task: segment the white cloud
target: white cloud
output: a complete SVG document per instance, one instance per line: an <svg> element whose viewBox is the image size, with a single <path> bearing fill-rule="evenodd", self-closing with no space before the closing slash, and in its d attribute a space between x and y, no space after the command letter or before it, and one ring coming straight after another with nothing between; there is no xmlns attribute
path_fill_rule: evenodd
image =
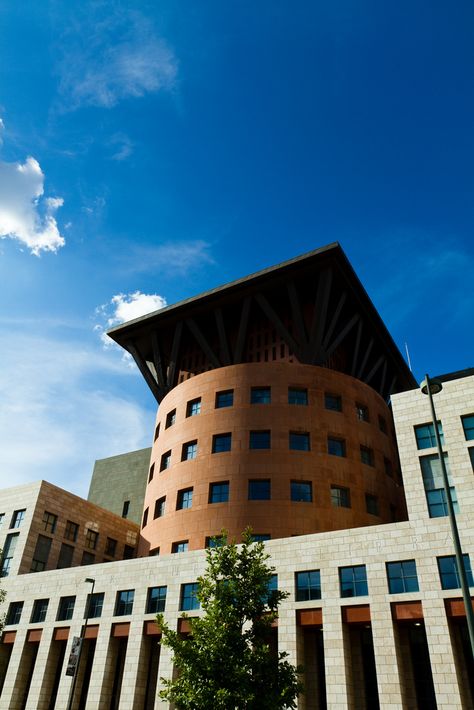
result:
<svg viewBox="0 0 474 710"><path fill-rule="evenodd" d="M116 7L112 9L109 4L107 8L98 6L91 8L82 22L73 23L69 32L63 39L63 54L59 66L60 83L59 90L63 100L62 110L75 110L81 106L114 107L121 99L136 98L162 90L170 90L175 86L177 75L177 60L172 50L163 39L157 36L150 22L139 12Z"/></svg>
<svg viewBox="0 0 474 710"><path fill-rule="evenodd" d="M105 331L110 328L121 323L131 320L163 308L167 305L166 299L158 294L145 294L137 290L133 293L127 294L120 293L113 296L109 302L100 306L96 310L96 314L102 318L102 323L96 324L94 328L99 335L105 347L114 345L113 341L108 337Z"/></svg>
<svg viewBox="0 0 474 710"><path fill-rule="evenodd" d="M130 138L125 133L116 133L110 138L109 144L114 153L110 156L112 160L118 161L122 161L128 158L133 153L134 145Z"/></svg>
<svg viewBox="0 0 474 710"><path fill-rule="evenodd" d="M11 238L17 240L37 256L43 251L50 251L55 252L66 243L59 231L55 216L56 210L64 204L62 198L54 197L44 198L44 175L37 160L29 156L24 163L17 162L9 163L0 160L0 238Z"/></svg>
<svg viewBox="0 0 474 710"><path fill-rule="evenodd" d="M127 398L123 393L127 381L130 385L130 370L95 348L53 337L14 332L10 331L3 339L0 354L0 397L2 404L0 411L0 488L40 479L44 479L82 495L86 495L94 460L100 458L144 447L149 445L153 414Z"/></svg>
<svg viewBox="0 0 474 710"><path fill-rule="evenodd" d="M214 264L215 262L210 252L211 244L204 240L190 240L181 242L175 241L162 244L155 247L141 246L131 246L127 253L127 271L136 272L145 272L152 271L158 274L161 270L172 271L174 275L181 276L194 272L204 264Z"/></svg>

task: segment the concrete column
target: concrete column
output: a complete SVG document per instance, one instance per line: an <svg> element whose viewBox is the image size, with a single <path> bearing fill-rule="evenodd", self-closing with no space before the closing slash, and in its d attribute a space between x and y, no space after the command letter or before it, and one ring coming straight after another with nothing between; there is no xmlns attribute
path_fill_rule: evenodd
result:
<svg viewBox="0 0 474 710"><path fill-rule="evenodd" d="M371 616L372 634L380 705L386 710L399 710L404 706L401 688L402 684L397 660L398 654L397 641L395 637L389 602L371 603Z"/></svg>
<svg viewBox="0 0 474 710"><path fill-rule="evenodd" d="M131 622L127 645L119 707L120 710L131 710L142 707L145 695L145 689L143 683L143 676L147 669L143 667L143 655L142 651L143 631L143 621L138 619Z"/></svg>
<svg viewBox="0 0 474 710"><path fill-rule="evenodd" d="M96 645L94 659L91 672L87 701L87 710L108 710L110 700L109 695L104 686L109 668L110 662L108 655L112 623L102 622L99 627L98 635ZM80 677L78 680L78 686L80 686Z"/></svg>
<svg viewBox="0 0 474 710"><path fill-rule="evenodd" d="M18 693L15 689L15 684L17 677L21 671L20 662L26 638L27 631L24 627L17 631L7 672L0 700L0 710L16 710L17 706L15 703L18 699Z"/></svg>
<svg viewBox="0 0 474 710"><path fill-rule="evenodd" d="M291 605L283 606L279 608L278 625L278 652L287 652L288 656L287 661L296 666L304 664L304 637L302 631L296 626L296 614L294 609ZM305 695L301 694L298 700L298 710L307 710L308 707ZM299 680L303 680L302 675Z"/></svg>
<svg viewBox="0 0 474 710"><path fill-rule="evenodd" d="M44 703L44 698L41 698L41 691L53 684L50 677L52 672L54 678L55 668L51 670L48 663L53 632L52 628L43 629L37 655L32 677L26 706L25 710L38 710L44 706L47 708L49 702Z"/></svg>
<svg viewBox="0 0 474 710"><path fill-rule="evenodd" d="M174 668L172 656L172 651L170 648L161 646L160 657L158 672L157 692L154 710L164 710L169 708L169 702L160 699L158 695L159 691L163 688L163 684L161 682L161 678L172 679L174 674L173 672Z"/></svg>
<svg viewBox="0 0 474 710"><path fill-rule="evenodd" d="M443 598L438 596L423 600L423 611L434 686L438 710L461 710L463 706L455 666L448 623Z"/></svg>
<svg viewBox="0 0 474 710"><path fill-rule="evenodd" d="M352 710L352 683L350 665L350 650L347 646L349 642L345 637L339 601L337 598L334 603L327 603L323 610L323 633L325 660L327 704L328 710Z"/></svg>

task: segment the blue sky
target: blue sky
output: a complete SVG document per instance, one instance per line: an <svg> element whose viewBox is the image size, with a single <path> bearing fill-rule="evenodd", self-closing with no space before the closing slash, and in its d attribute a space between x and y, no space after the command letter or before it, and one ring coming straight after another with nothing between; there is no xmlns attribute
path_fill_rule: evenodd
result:
<svg viewBox="0 0 474 710"><path fill-rule="evenodd" d="M106 327L336 240L341 244L400 348L407 341L416 377L473 366L474 239L473 234L474 9L472 3L335 1L312 2L184 0L180 2L59 0L3 0L0 13L0 486L44 478L85 495L94 459L150 445L155 404L141 377L103 337Z"/></svg>

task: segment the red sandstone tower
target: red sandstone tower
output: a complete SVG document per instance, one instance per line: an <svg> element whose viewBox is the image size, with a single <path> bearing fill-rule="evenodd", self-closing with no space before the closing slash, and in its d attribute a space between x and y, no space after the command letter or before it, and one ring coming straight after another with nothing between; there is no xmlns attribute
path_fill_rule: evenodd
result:
<svg viewBox="0 0 474 710"><path fill-rule="evenodd" d="M386 403L391 394L417 385L339 245L333 244L113 329L109 335L131 353L159 404L149 476L145 498L139 555L176 552L202 548L224 528L236 539L247 525L263 540L389 522L406 517L390 408Z"/></svg>

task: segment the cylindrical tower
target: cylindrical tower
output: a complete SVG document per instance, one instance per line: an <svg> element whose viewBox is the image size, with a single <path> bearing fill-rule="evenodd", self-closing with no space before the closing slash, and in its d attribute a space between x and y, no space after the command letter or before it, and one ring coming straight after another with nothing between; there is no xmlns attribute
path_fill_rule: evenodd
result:
<svg viewBox="0 0 474 710"><path fill-rule="evenodd" d="M338 244L332 245L115 328L108 334L131 353L159 404L149 478L146 491L139 555L164 554L202 548L223 529L236 539L248 525L256 536L267 539L390 522L406 518L391 412L387 404L390 394L416 385L408 368Z"/></svg>
<svg viewBox="0 0 474 710"><path fill-rule="evenodd" d="M139 555L159 550L162 555L179 549L201 549L223 529L238 540L243 529L249 524L257 536L276 538L388 522L406 515L399 485L397 457L389 407L373 389L352 377L321 367L281 362L242 364L225 367L198 375L178 385L161 401L151 462L151 473L145 497L145 516Z"/></svg>

